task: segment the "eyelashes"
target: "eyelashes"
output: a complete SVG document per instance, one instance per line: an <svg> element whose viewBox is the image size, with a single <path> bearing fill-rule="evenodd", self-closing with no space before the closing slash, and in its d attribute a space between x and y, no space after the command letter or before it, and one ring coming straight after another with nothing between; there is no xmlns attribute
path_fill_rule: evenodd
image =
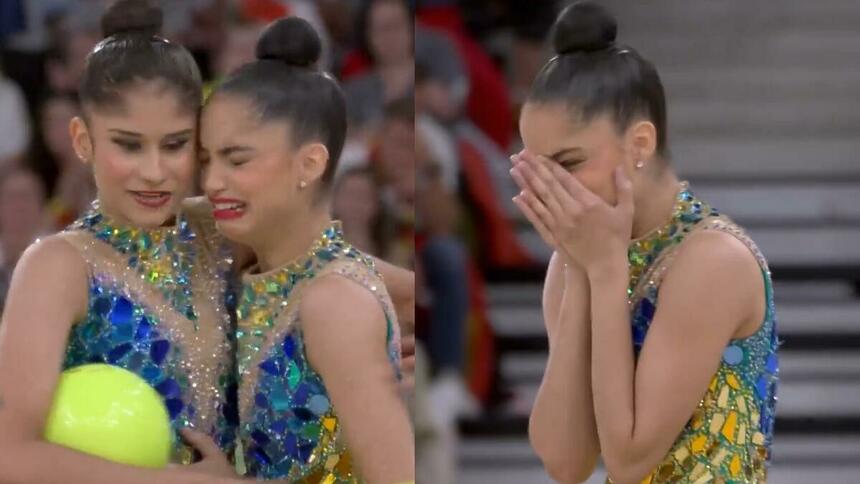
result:
<svg viewBox="0 0 860 484"><path fill-rule="evenodd" d="M137 141L118 139L112 139L113 143L118 146L124 151L128 153L139 153L142 149L142 144ZM173 153L180 151L190 144L188 139L181 139L168 142L163 145L163 149L168 152Z"/></svg>

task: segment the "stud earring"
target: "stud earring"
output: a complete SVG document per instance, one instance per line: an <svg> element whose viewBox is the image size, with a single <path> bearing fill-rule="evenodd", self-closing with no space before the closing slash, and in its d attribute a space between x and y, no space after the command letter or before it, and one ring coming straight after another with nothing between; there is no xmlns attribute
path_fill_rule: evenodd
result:
<svg viewBox="0 0 860 484"><path fill-rule="evenodd" d="M307 187L307 183L306 182L302 180L299 184L300 189L305 189Z"/></svg>
<svg viewBox="0 0 860 484"><path fill-rule="evenodd" d="M640 169L644 167L645 163L642 159L635 164L635 168L638 169Z"/></svg>

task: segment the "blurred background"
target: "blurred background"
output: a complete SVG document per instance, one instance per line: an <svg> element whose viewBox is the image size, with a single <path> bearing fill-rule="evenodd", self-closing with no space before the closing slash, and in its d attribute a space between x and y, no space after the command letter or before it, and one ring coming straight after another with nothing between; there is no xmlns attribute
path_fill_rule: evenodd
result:
<svg viewBox="0 0 860 484"><path fill-rule="evenodd" d="M631 45L657 66L667 90L672 163L697 193L745 226L769 259L775 280L779 326L784 342L771 483L857 483L860 472L860 292L860 111L856 100L860 90L860 64L853 61L860 53L860 4L849 0L790 0L753 7L747 2L656 0L645 2L606 0L619 20L619 42ZM451 450L428 453L419 447L419 462L448 455L449 473L438 472L425 482L471 484L550 483L527 441L527 419L545 366L547 346L540 308L542 280L548 253L509 200L517 191L508 178L509 155L522 149L515 129L519 105L539 67L551 56L544 42L555 15L566 1L418 0L416 20L416 140L419 176L433 165L450 184L461 214L456 232L466 251L465 271L468 275L469 307L446 320L449 327L464 320L465 334L463 369L475 406L456 401L452 392L430 391L437 412L458 415L435 442ZM433 368L444 368L446 352L440 349ZM602 470L587 482L604 482Z"/></svg>

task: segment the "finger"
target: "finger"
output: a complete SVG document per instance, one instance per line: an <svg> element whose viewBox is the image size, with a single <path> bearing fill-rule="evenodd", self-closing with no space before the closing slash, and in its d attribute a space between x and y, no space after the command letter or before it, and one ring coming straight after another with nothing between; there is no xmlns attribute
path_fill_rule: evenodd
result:
<svg viewBox="0 0 860 484"><path fill-rule="evenodd" d="M184 428L180 430L182 438L200 452L204 459L214 457L223 456L221 448L219 447L209 435L188 428Z"/></svg>
<svg viewBox="0 0 860 484"><path fill-rule="evenodd" d="M535 195L549 211L550 214L554 220L563 220L566 212L562 209L561 204L555 194L549 186L529 163L524 163L514 169L520 172L528 183L529 187L526 191Z"/></svg>
<svg viewBox="0 0 860 484"><path fill-rule="evenodd" d="M515 165L522 162L522 156L525 152L525 150L521 150L520 152L510 155L510 159L513 165Z"/></svg>
<svg viewBox="0 0 860 484"><path fill-rule="evenodd" d="M562 168L555 162L545 157L531 157L530 165L541 179L547 184L564 211L563 216L567 216L580 210L581 206L562 184L563 179L572 177L572 175Z"/></svg>
<svg viewBox="0 0 860 484"><path fill-rule="evenodd" d="M540 219L540 218L531 208L525 200L520 196L516 196L514 200L515 205L520 209L542 238L549 246L556 247L557 245L555 240L551 233L545 225Z"/></svg>
<svg viewBox="0 0 860 484"><path fill-rule="evenodd" d="M416 350L416 342L414 334L409 336L404 336L401 340L401 354L403 358L410 357L414 357Z"/></svg>
<svg viewBox="0 0 860 484"><path fill-rule="evenodd" d="M528 182L526 181L519 168L515 166L514 168L510 169L510 173L515 182L520 189L521 190L525 190L530 189Z"/></svg>
<svg viewBox="0 0 860 484"><path fill-rule="evenodd" d="M626 210L632 210L634 204L633 197L632 182L620 164L616 169L615 177L617 193L617 200L616 207Z"/></svg>

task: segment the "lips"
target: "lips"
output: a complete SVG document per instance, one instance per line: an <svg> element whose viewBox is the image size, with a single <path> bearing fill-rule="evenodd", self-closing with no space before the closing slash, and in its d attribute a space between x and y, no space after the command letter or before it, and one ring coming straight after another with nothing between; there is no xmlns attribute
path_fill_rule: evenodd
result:
<svg viewBox="0 0 860 484"><path fill-rule="evenodd" d="M147 208L156 209L164 207L172 198L172 193L163 191L132 191L130 192L138 204Z"/></svg>
<svg viewBox="0 0 860 484"><path fill-rule="evenodd" d="M231 220L239 218L244 215L246 205L242 202L236 199L220 198L209 199L213 207L213 217L217 220Z"/></svg>

